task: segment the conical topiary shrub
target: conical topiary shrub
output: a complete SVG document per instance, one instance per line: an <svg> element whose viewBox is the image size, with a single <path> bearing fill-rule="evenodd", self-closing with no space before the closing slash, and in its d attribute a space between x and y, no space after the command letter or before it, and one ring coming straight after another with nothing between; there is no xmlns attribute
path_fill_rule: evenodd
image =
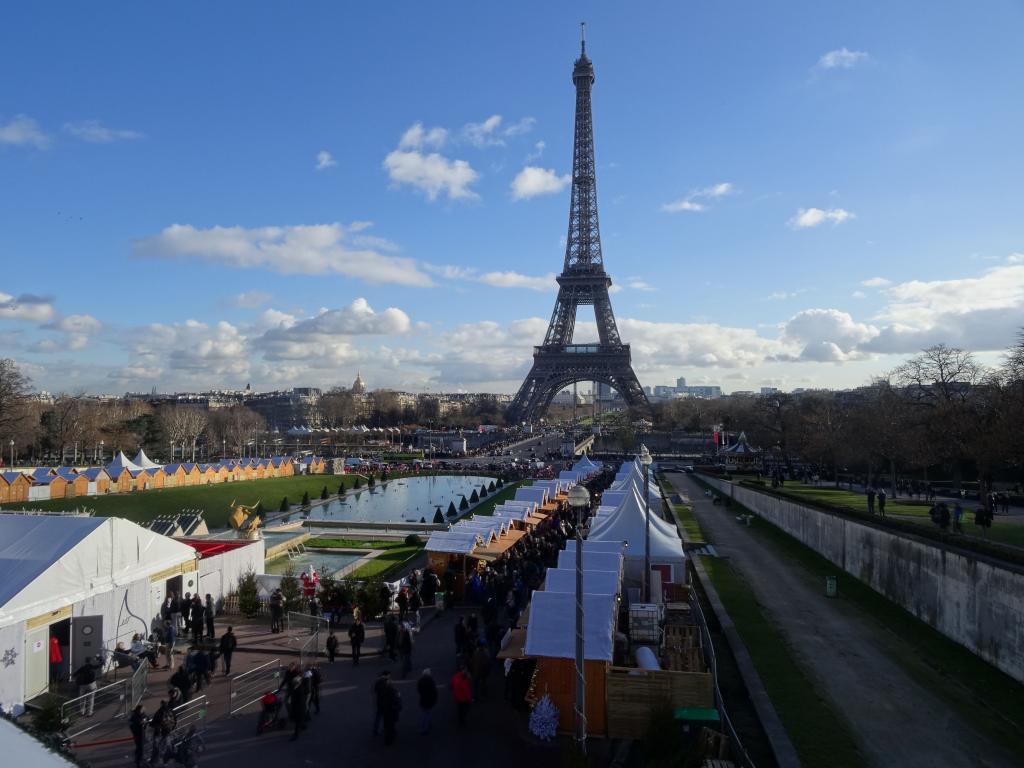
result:
<svg viewBox="0 0 1024 768"><path fill-rule="evenodd" d="M440 524L444 522L444 517L439 506L438 505L432 522L435 524Z"/></svg>
<svg viewBox="0 0 1024 768"><path fill-rule="evenodd" d="M290 505L287 496L282 498L281 503L279 509L280 512L288 512Z"/></svg>
<svg viewBox="0 0 1024 768"><path fill-rule="evenodd" d="M309 505L310 501L310 499L308 491L305 491L302 498L302 505Z"/></svg>
<svg viewBox="0 0 1024 768"><path fill-rule="evenodd" d="M488 488L489 492L493 492L492 493L496 490L496 486L494 481L493 480L489 483Z"/></svg>
<svg viewBox="0 0 1024 768"><path fill-rule="evenodd" d="M457 517L457 510L453 500L448 507L447 514L448 517Z"/></svg>
<svg viewBox="0 0 1024 768"><path fill-rule="evenodd" d="M358 489L362 487L362 478L358 476L355 479L353 487L356 489Z"/></svg>
<svg viewBox="0 0 1024 768"><path fill-rule="evenodd" d="M337 495L340 496L344 495L345 491L345 489L344 482L341 482L338 488Z"/></svg>
<svg viewBox="0 0 1024 768"><path fill-rule="evenodd" d="M504 482L502 478L497 479L497 488L501 488L504 486Z"/></svg>
<svg viewBox="0 0 1024 768"><path fill-rule="evenodd" d="M479 496L481 499L484 498L488 495L488 491L486 486L482 485L479 492Z"/></svg>
<svg viewBox="0 0 1024 768"><path fill-rule="evenodd" d="M372 474L368 476L367 484L370 488L374 487L375 483L375 479L373 475Z"/></svg>
<svg viewBox="0 0 1024 768"><path fill-rule="evenodd" d="M479 502L480 498L478 492L474 489L469 499L470 504L475 504Z"/></svg>
<svg viewBox="0 0 1024 768"><path fill-rule="evenodd" d="M320 497L321 500L327 500L329 497L328 488L327 490L326 484L322 489L322 491Z"/></svg>
<svg viewBox="0 0 1024 768"><path fill-rule="evenodd" d="M468 509L470 505L465 496L462 495L459 507L460 511L464 511Z"/></svg>

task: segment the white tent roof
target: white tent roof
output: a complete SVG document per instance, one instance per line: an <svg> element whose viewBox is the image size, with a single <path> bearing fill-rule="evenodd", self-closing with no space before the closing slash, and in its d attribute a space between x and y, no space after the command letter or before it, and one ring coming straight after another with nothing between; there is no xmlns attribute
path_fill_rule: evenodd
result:
<svg viewBox="0 0 1024 768"><path fill-rule="evenodd" d="M522 521L529 516L530 511L527 507L521 506L500 505L495 508L492 516L504 517L510 519Z"/></svg>
<svg viewBox="0 0 1024 768"><path fill-rule="evenodd" d="M642 496L634 491L626 496L618 506L612 507L605 505L599 507L590 525L591 533L602 528L607 524L608 519L620 517L625 514L633 518L638 518L643 522L646 518L646 509ZM678 537L678 532L673 525L658 515L656 509L652 507L650 518L652 528L656 528L673 537Z"/></svg>
<svg viewBox="0 0 1024 768"><path fill-rule="evenodd" d="M624 542L606 541L593 541L586 538L583 542L583 552L607 552L620 554L624 554L627 548ZM576 547L576 540L571 538L565 542L565 551L574 552Z"/></svg>
<svg viewBox="0 0 1024 768"><path fill-rule="evenodd" d="M621 572L622 564L622 555L617 553L589 551L585 548L583 552L583 570L601 570ZM559 552L557 568L575 569L575 552L563 550Z"/></svg>
<svg viewBox="0 0 1024 768"><path fill-rule="evenodd" d="M10 625L72 604L174 566L197 559L196 551L192 547L148 530L121 518L0 515L0 627Z"/></svg>
<svg viewBox="0 0 1024 768"><path fill-rule="evenodd" d="M125 456L123 452L118 452L111 463L107 465L106 470L112 479L120 475L126 469L133 472L140 470L141 468Z"/></svg>
<svg viewBox="0 0 1024 768"><path fill-rule="evenodd" d="M475 531L449 532L436 532L431 535L425 546L426 551L460 554L470 554L481 542L481 536Z"/></svg>
<svg viewBox="0 0 1024 768"><path fill-rule="evenodd" d="M534 488L532 487L521 487L516 490L514 500L531 501L535 502L540 505L546 504L548 498L548 489L541 487Z"/></svg>
<svg viewBox="0 0 1024 768"><path fill-rule="evenodd" d="M0 717L0 751L5 757L5 764L19 766L31 766L35 768L72 768L75 764L50 749L45 745L12 723Z"/></svg>
<svg viewBox="0 0 1024 768"><path fill-rule="evenodd" d="M619 510L612 514L603 516L592 524L587 541L610 541L617 542L626 541L630 544L626 554L627 559L645 558L646 521L642 506L637 499L632 503L628 498ZM652 561L682 563L685 559L682 543L677 534L667 522L652 514L650 518L650 551Z"/></svg>
<svg viewBox="0 0 1024 768"><path fill-rule="evenodd" d="M575 595L570 593L534 591L532 599L525 649L526 655L570 659L575 657ZM618 600L613 594L583 594L583 619L584 658L590 660L612 661L613 656L613 636L615 629Z"/></svg>
<svg viewBox="0 0 1024 768"><path fill-rule="evenodd" d="M141 448L139 452L133 461L134 464L143 469L150 469L161 468L162 465L152 462Z"/></svg>
<svg viewBox="0 0 1024 768"><path fill-rule="evenodd" d="M583 570L583 594L606 594L617 595L620 591L621 577L619 573L614 571L590 570ZM556 568L546 570L544 592L562 592L575 594L575 579L576 573L574 568Z"/></svg>
<svg viewBox="0 0 1024 768"><path fill-rule="evenodd" d="M579 479L587 473L581 470L574 469L569 471L564 470L559 472L559 479L570 481L574 483L579 481Z"/></svg>
<svg viewBox="0 0 1024 768"><path fill-rule="evenodd" d="M505 501L501 506L507 508L518 508L527 509L529 514L538 509L539 503L535 501L530 501L519 499Z"/></svg>

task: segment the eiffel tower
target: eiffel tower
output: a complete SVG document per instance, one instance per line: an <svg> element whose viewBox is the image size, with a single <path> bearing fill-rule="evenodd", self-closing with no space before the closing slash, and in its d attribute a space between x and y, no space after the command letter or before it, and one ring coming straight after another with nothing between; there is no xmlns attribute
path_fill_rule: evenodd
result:
<svg viewBox="0 0 1024 768"><path fill-rule="evenodd" d="M607 384L618 392L628 405L648 407L648 401L631 366L630 347L620 339L608 293L612 281L604 269L599 229L591 104L591 90L595 80L593 64L586 54L585 35L581 41L581 55L575 62L572 77L576 90L576 101L572 183L568 233L563 271L557 279L559 291L543 344L534 348L534 364L507 411L508 422L533 421L544 414L557 392L576 382L589 381ZM573 344L577 310L580 305L593 305L599 339L597 343Z"/></svg>

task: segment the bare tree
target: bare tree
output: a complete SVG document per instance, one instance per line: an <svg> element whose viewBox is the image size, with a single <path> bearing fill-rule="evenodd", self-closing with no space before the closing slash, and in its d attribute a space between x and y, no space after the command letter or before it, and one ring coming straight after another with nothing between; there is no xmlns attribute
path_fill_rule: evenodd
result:
<svg viewBox="0 0 1024 768"><path fill-rule="evenodd" d="M21 372L15 361L9 358L0 358L0 435L6 438L5 443L13 439L20 451L24 446L24 442L28 429L32 423L29 392L31 384L30 379Z"/></svg>
<svg viewBox="0 0 1024 768"><path fill-rule="evenodd" d="M191 445L191 461L195 462L196 445L199 438L206 429L208 418L207 412L203 409L197 406L182 406L181 420L185 442Z"/></svg>

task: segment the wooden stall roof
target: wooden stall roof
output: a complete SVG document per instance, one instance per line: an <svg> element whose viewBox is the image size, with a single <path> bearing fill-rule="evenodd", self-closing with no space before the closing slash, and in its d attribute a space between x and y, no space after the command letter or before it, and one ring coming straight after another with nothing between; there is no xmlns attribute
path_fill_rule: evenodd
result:
<svg viewBox="0 0 1024 768"><path fill-rule="evenodd" d="M557 502L551 502L541 505L540 511L548 513L552 513L557 512L558 505Z"/></svg>
<svg viewBox="0 0 1024 768"><path fill-rule="evenodd" d="M512 529L508 531L505 535L483 547L479 547L472 553L472 557L477 558L486 562L492 562L500 558L504 553L518 542L523 537L527 535L526 531Z"/></svg>

